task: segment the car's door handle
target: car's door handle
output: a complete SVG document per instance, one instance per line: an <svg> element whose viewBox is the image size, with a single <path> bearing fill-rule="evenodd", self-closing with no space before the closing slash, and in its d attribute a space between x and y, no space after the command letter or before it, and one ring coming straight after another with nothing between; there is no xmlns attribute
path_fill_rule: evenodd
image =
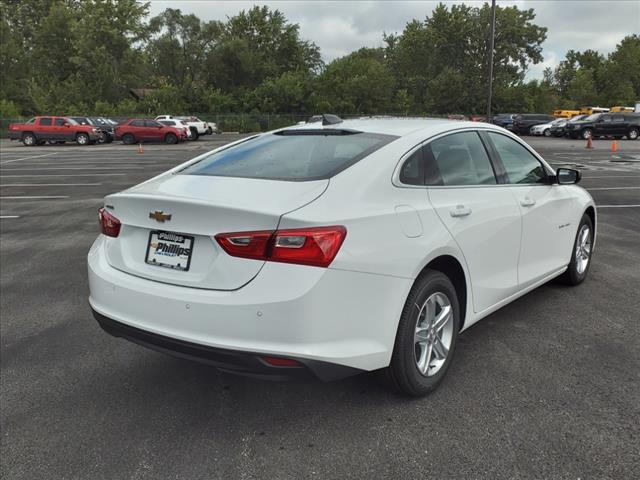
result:
<svg viewBox="0 0 640 480"><path fill-rule="evenodd" d="M472 212L471 208L467 207L463 205L457 205L454 209L450 210L450 215L453 217L462 217L470 215Z"/></svg>
<svg viewBox="0 0 640 480"><path fill-rule="evenodd" d="M520 202L521 206L526 207L534 206L536 204L536 200L529 197L524 197Z"/></svg>

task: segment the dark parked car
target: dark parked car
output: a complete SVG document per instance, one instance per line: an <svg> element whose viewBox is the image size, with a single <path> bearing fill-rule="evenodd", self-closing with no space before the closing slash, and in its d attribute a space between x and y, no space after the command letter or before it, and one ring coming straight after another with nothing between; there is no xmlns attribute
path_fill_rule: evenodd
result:
<svg viewBox="0 0 640 480"><path fill-rule="evenodd" d="M169 144L175 144L186 139L186 133L181 129L175 127L163 125L155 120L145 119L132 119L116 126L115 131L116 139L121 139L123 143L128 144L151 141L162 142Z"/></svg>
<svg viewBox="0 0 640 480"><path fill-rule="evenodd" d="M576 115L570 119L566 119L565 123L561 122L551 126L550 131L550 135L557 137L561 137L565 136L567 132L566 127L567 123L574 123L581 120L587 117L587 115Z"/></svg>
<svg viewBox="0 0 640 480"><path fill-rule="evenodd" d="M567 124L566 129L568 135L573 138L580 138L584 139L602 137L612 137L616 139L620 139L625 136L629 139L636 140L640 135L640 113L597 113L584 118L579 121Z"/></svg>
<svg viewBox="0 0 640 480"><path fill-rule="evenodd" d="M514 118L516 114L510 113L503 113L493 116L493 124L500 126L509 130L512 130L513 126Z"/></svg>
<svg viewBox="0 0 640 480"><path fill-rule="evenodd" d="M556 118L550 115L538 114L519 114L514 117L513 122L513 126L512 130L516 133L522 135L526 135L530 134L530 130L532 126L549 123L555 120Z"/></svg>
<svg viewBox="0 0 640 480"><path fill-rule="evenodd" d="M113 126L103 119L99 117L91 117L73 116L69 118L71 118L77 122L81 125L87 125L97 128L99 137L98 139L98 143L111 143L115 136Z"/></svg>

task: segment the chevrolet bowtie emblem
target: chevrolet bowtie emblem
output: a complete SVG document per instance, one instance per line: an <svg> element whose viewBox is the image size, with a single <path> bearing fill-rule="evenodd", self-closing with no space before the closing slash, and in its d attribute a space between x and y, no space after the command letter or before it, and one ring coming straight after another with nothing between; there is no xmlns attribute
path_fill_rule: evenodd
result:
<svg viewBox="0 0 640 480"><path fill-rule="evenodd" d="M172 216L171 214L164 214L163 211L155 211L149 213L149 218L156 220L156 221L164 223L166 221L170 221Z"/></svg>

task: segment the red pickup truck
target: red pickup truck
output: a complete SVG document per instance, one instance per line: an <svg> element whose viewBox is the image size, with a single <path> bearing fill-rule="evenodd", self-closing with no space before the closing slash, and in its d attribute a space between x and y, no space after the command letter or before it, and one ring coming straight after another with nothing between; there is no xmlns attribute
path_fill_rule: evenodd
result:
<svg viewBox="0 0 640 480"><path fill-rule="evenodd" d="M130 119L125 122L120 124L115 127L115 136L116 140L121 140L125 144L129 144L153 141L160 142L164 142L168 144L174 144L187 139L187 131L171 126L164 125L154 120L146 119Z"/></svg>
<svg viewBox="0 0 640 480"><path fill-rule="evenodd" d="M25 146L43 145L47 140L51 143L64 143L67 141L76 142L80 145L95 144L99 137L99 133L97 129L90 125L81 125L77 122L67 117L45 116L37 116L24 123L20 123L10 124L8 128L10 140L21 140Z"/></svg>

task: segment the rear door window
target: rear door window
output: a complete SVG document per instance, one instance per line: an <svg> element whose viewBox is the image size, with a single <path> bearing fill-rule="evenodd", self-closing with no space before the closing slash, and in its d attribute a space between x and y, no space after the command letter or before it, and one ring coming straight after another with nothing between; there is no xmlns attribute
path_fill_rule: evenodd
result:
<svg viewBox="0 0 640 480"><path fill-rule="evenodd" d="M135 120L131 122L130 125L136 127L144 127L144 121L140 120Z"/></svg>
<svg viewBox="0 0 640 480"><path fill-rule="evenodd" d="M525 184L546 183L547 175L541 163L533 154L517 141L504 135L492 132L487 133L492 142L496 151L498 154L508 176L508 183L513 184Z"/></svg>
<svg viewBox="0 0 640 480"><path fill-rule="evenodd" d="M482 142L477 132L460 132L437 139L431 142L425 147L426 160L426 185L462 186L473 185L493 185L497 183L495 174L488 155Z"/></svg>
<svg viewBox="0 0 640 480"><path fill-rule="evenodd" d="M295 181L305 181L329 178L359 161L395 139L395 136L340 130L321 129L323 130L289 130L257 136L238 144L210 155L182 170L183 174L252 178Z"/></svg>
<svg viewBox="0 0 640 480"><path fill-rule="evenodd" d="M65 122L65 119L59 117L55 119L55 125L58 126L64 126Z"/></svg>
<svg viewBox="0 0 640 480"><path fill-rule="evenodd" d="M40 121L39 125L44 126L51 126L52 124L52 118L50 117L44 117L40 119Z"/></svg>

